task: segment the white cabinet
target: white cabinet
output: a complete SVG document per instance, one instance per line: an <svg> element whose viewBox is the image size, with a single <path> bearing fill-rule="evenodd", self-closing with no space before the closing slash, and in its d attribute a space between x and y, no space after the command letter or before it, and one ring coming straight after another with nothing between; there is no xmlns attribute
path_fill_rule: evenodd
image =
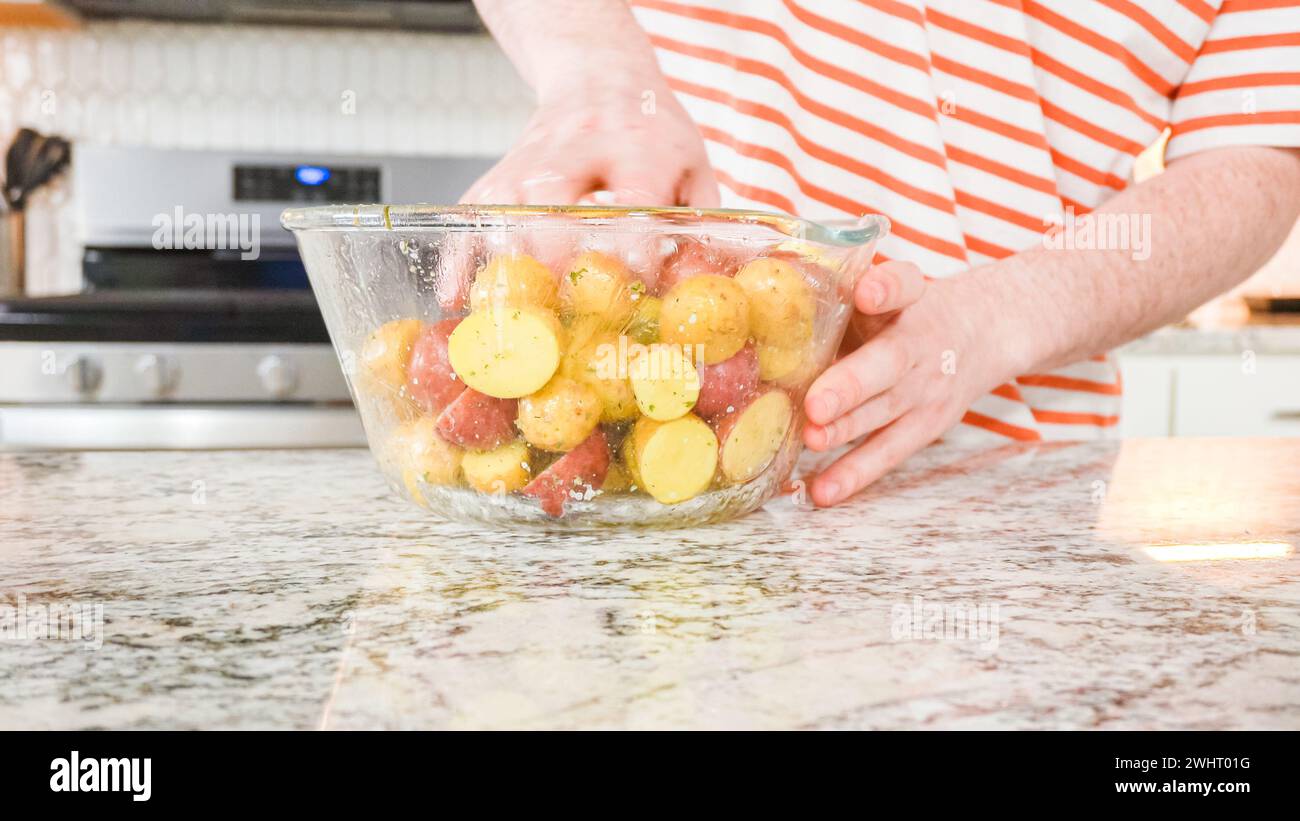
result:
<svg viewBox="0 0 1300 821"><path fill-rule="evenodd" d="M1134 354L1120 357L1125 392L1120 431L1125 436L1300 436L1300 355L1259 355L1249 352L1240 354L1168 356L1164 355Z"/></svg>

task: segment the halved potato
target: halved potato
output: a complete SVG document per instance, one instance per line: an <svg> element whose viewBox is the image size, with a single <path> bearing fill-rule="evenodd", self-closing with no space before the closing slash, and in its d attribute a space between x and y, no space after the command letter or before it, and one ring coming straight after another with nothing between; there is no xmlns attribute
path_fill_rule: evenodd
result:
<svg viewBox="0 0 1300 821"><path fill-rule="evenodd" d="M478 492L493 494L509 493L523 488L531 479L530 450L526 443L516 439L492 450L479 452L471 451L464 454L462 461L462 469L467 483Z"/></svg>
<svg viewBox="0 0 1300 821"><path fill-rule="evenodd" d="M781 389L770 389L753 397L742 407L722 418L718 423L717 434L720 444L719 466L724 477L734 483L747 482L759 475L771 462L784 442L792 424L794 409L790 397Z"/></svg>
<svg viewBox="0 0 1300 821"><path fill-rule="evenodd" d="M473 313L460 322L448 340L449 359L456 373L468 386L485 394L499 398L518 398L535 392L543 387L558 369L562 348L562 330L553 313L533 308L493 308Z"/></svg>
<svg viewBox="0 0 1300 821"><path fill-rule="evenodd" d="M662 504L673 504L688 500L707 489L717 468L718 440L712 429L699 417L687 415L670 421L662 422L644 417L638 420L630 436L633 456L629 464L634 464L639 486Z"/></svg>
<svg viewBox="0 0 1300 821"><path fill-rule="evenodd" d="M664 421L680 417L690 412L698 399L700 388L699 375L693 363L680 346L661 343L635 348L629 355L628 372L636 405L645 416L655 420Z"/></svg>

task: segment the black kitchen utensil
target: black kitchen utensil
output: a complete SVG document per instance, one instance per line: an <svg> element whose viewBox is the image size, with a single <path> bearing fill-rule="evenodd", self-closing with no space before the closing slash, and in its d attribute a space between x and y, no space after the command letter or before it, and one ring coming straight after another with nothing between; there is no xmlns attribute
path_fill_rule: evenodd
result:
<svg viewBox="0 0 1300 821"><path fill-rule="evenodd" d="M21 183L25 176L25 170L33 159L33 149L38 147L40 135L32 129L24 128L18 131L6 154L4 196L6 202L12 209L22 192Z"/></svg>
<svg viewBox="0 0 1300 821"><path fill-rule="evenodd" d="M22 211L29 195L61 171L70 162L70 145L63 138L45 136L25 127L19 131L6 157L6 178L4 196L12 211Z"/></svg>
<svg viewBox="0 0 1300 821"><path fill-rule="evenodd" d="M24 208L29 195L60 172L70 161L70 145L59 137L47 137L29 128L22 128L16 135L5 157L5 179L2 196L8 207L8 213L4 214L3 246L0 250L0 293L21 293L23 289L23 277L25 265L25 235Z"/></svg>

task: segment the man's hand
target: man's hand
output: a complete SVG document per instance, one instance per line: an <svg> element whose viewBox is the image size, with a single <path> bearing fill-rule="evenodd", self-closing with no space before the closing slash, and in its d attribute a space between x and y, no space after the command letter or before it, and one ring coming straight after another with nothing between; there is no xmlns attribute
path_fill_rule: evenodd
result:
<svg viewBox="0 0 1300 821"><path fill-rule="evenodd" d="M1290 149L1237 147L1205 152L1171 163L1165 173L1116 195L1092 213L1150 218L1149 256L1127 247L1066 251L1032 248L993 263L924 286L916 268L895 263L871 269L855 286L856 322L864 342L817 378L807 396L805 442L813 450L828 450L869 432L869 438L814 479L811 492L817 505L832 505L859 491L955 425L977 398L1021 374L1051 370L1107 351L1170 322L1247 277L1270 257L1300 215L1300 152Z"/></svg>
<svg viewBox="0 0 1300 821"><path fill-rule="evenodd" d="M927 284L918 269L909 263L888 263L874 267L856 283L854 329L864 342L825 371L810 388L804 406L809 421L803 436L808 447L819 452L834 449L867 433L871 436L813 479L811 497L819 506L831 506L854 494L939 437L958 422L968 407L980 396L1014 374L1012 363L1001 353L1008 349L998 338L998 325L979 318L990 302L968 292L975 280L958 277Z"/></svg>
<svg viewBox="0 0 1300 821"><path fill-rule="evenodd" d="M718 206L718 188L698 130L664 80L646 35L620 0L478 0L480 12L521 73L538 94L538 107L521 138L504 158L467 192L462 201L486 204L569 204L594 201L600 204Z"/></svg>
<svg viewBox="0 0 1300 821"><path fill-rule="evenodd" d="M719 198L717 185L696 127L661 77L623 78L541 102L517 144L463 196L465 202L489 204L570 204L593 199L600 204L718 206Z"/></svg>

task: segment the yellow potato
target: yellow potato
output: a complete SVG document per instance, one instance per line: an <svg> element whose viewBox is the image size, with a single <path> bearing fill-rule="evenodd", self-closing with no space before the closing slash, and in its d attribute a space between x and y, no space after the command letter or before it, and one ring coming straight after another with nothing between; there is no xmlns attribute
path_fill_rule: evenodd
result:
<svg viewBox="0 0 1300 821"><path fill-rule="evenodd" d="M470 304L472 312L495 308L531 306L552 310L557 306L557 293L556 278L549 268L531 256L520 254L495 255L477 274L470 290Z"/></svg>
<svg viewBox="0 0 1300 821"><path fill-rule="evenodd" d="M457 482L464 453L461 448L447 442L437 434L435 417L424 416L403 425L394 432L389 442L386 457L399 472L408 492L417 501L421 500L420 482L433 485L451 485Z"/></svg>
<svg viewBox="0 0 1300 821"><path fill-rule="evenodd" d="M666 421L680 417L690 412L699 397L700 381L697 369L680 346L660 343L637 348L629 355L628 374L636 405L645 416L655 420Z"/></svg>
<svg viewBox="0 0 1300 821"><path fill-rule="evenodd" d="M640 475L636 462L635 438L633 434L636 427L623 440L620 451L623 459L623 463L634 486L639 489L644 489L644 483Z"/></svg>
<svg viewBox="0 0 1300 821"><path fill-rule="evenodd" d="M659 338L664 342L682 345L701 346L702 358L707 365L727 360L743 347L749 337L751 308L745 292L734 279L716 274L702 274L682 280L665 295L659 317Z"/></svg>
<svg viewBox="0 0 1300 821"><path fill-rule="evenodd" d="M448 356L455 373L470 387L484 394L498 398L519 398L541 389L558 369L562 348L562 330L557 319L549 312L527 307L517 308L490 309L473 313L460 322L448 340Z"/></svg>
<svg viewBox="0 0 1300 821"><path fill-rule="evenodd" d="M781 382L800 372L811 355L811 350L806 347L784 347L760 343L756 346L760 379L767 382Z"/></svg>
<svg viewBox="0 0 1300 821"><path fill-rule="evenodd" d="M755 397L734 413L723 418L717 432L720 443L720 455L719 466L724 477L735 484L752 480L770 464L784 442L793 420L793 405L789 396L782 390L772 389Z"/></svg>
<svg viewBox="0 0 1300 821"><path fill-rule="evenodd" d="M542 450L554 452L567 452L582 444L597 426L601 418L602 404L598 394L584 383L559 375L540 390L519 400L516 425L529 443Z"/></svg>
<svg viewBox="0 0 1300 821"><path fill-rule="evenodd" d="M659 319L662 306L662 299L644 294L638 294L635 311L628 322L625 333L632 341L643 344L650 344L659 340Z"/></svg>
<svg viewBox="0 0 1300 821"><path fill-rule="evenodd" d="M478 492L493 494L509 493L522 489L531 479L531 469L530 450L525 442L516 440L489 451L470 451L465 453L462 460L462 468L467 483Z"/></svg>
<svg viewBox="0 0 1300 821"><path fill-rule="evenodd" d="M662 422L647 418L639 419L630 435L637 473L642 481L637 483L661 504L675 504L694 497L709 487L717 467L718 441L715 434L704 421L693 415L687 415L670 421Z"/></svg>
<svg viewBox="0 0 1300 821"><path fill-rule="evenodd" d="M623 263L613 257L597 252L588 251L581 254L570 264L560 283L561 302L566 312L576 316L593 316L601 318L611 331L621 328L635 309L633 286L634 278Z"/></svg>
<svg viewBox="0 0 1300 821"><path fill-rule="evenodd" d="M813 291L795 266L788 261L775 258L759 258L748 263L736 274L735 281L748 296L750 329L757 341L789 347L803 344L812 338L816 303Z"/></svg>
<svg viewBox="0 0 1300 821"><path fill-rule="evenodd" d="M402 391L406 381L406 374L414 343L421 330L421 321L414 319L402 319L388 322L376 329L364 342L360 354L360 361L367 386L385 393L397 394Z"/></svg>
<svg viewBox="0 0 1300 821"><path fill-rule="evenodd" d="M619 422L635 416L637 412L637 405L626 367L619 368L620 347L618 337L610 334L603 336L592 336L580 342L575 335L560 367L560 374L588 385L599 396L602 406L602 422Z"/></svg>
<svg viewBox="0 0 1300 821"><path fill-rule="evenodd" d="M631 490L632 478L629 471L618 462L611 462L607 470L605 478L600 488L603 493L623 493Z"/></svg>

